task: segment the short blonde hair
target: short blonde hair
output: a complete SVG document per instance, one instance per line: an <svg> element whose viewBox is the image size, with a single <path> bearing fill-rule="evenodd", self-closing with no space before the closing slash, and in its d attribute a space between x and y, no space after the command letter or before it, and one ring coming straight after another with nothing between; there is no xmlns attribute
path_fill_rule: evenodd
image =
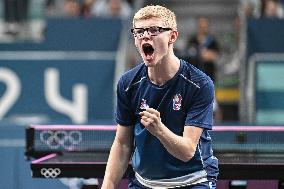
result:
<svg viewBox="0 0 284 189"><path fill-rule="evenodd" d="M133 27L135 27L135 22L140 20L144 20L152 18L159 18L163 20L166 27L172 28L173 29L177 29L177 26L176 17L175 13L168 9L168 8L158 5L148 5L138 10L135 14L133 18Z"/></svg>

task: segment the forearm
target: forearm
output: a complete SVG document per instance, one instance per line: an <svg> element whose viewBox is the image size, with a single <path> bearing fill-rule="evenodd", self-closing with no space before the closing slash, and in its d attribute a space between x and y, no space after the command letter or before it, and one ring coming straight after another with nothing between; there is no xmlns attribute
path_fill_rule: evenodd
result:
<svg viewBox="0 0 284 189"><path fill-rule="evenodd" d="M166 126L162 124L161 129L157 134L156 136L167 150L169 153L178 159L179 159L186 162L187 161L188 161L194 156L196 148L195 142L190 138L176 135L176 134L169 130Z"/></svg>
<svg viewBox="0 0 284 189"><path fill-rule="evenodd" d="M115 189L121 180L128 166L130 157L131 151L130 147L122 144L117 140L115 140L112 146L107 164L103 182L102 189Z"/></svg>

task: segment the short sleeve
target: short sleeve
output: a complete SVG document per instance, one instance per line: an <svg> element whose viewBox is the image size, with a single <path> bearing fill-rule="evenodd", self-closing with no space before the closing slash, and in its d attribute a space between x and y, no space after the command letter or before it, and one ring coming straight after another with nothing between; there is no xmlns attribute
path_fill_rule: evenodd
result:
<svg viewBox="0 0 284 189"><path fill-rule="evenodd" d="M214 93L214 86L212 81L206 83L203 87L197 90L193 97L192 102L193 102L187 113L187 115L185 125L192 125L211 130L212 129L213 121L213 113Z"/></svg>
<svg viewBox="0 0 284 189"><path fill-rule="evenodd" d="M123 126L127 126L134 125L135 123L135 118L134 111L132 111L131 106L131 100L130 96L127 91L122 78L121 78L118 83L117 86L117 98L116 117L116 122L121 125Z"/></svg>

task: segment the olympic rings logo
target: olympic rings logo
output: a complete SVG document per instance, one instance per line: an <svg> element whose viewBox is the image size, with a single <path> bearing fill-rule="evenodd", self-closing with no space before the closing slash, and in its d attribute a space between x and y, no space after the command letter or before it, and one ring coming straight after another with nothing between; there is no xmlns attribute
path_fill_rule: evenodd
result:
<svg viewBox="0 0 284 189"><path fill-rule="evenodd" d="M69 131L71 132L63 131L53 131L49 130L47 131L42 131L40 134L40 141L44 143L49 147L52 149L58 149L60 148L69 149L75 145L78 145L82 140L82 133L78 131Z"/></svg>
<svg viewBox="0 0 284 189"><path fill-rule="evenodd" d="M60 175L61 171L59 168L42 168L40 172L41 172L41 176L42 175L46 178L55 178Z"/></svg>

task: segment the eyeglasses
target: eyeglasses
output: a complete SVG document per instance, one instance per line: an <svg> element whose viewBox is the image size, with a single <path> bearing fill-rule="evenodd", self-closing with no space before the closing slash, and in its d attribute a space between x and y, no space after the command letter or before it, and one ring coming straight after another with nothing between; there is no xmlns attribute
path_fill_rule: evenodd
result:
<svg viewBox="0 0 284 189"><path fill-rule="evenodd" d="M163 32L172 30L172 28L165 28L157 26L151 26L153 27L141 28L135 28L131 29L132 35L133 33L134 37L136 37L140 38L144 36L145 31L147 31L148 34L152 36L156 36L161 33Z"/></svg>

